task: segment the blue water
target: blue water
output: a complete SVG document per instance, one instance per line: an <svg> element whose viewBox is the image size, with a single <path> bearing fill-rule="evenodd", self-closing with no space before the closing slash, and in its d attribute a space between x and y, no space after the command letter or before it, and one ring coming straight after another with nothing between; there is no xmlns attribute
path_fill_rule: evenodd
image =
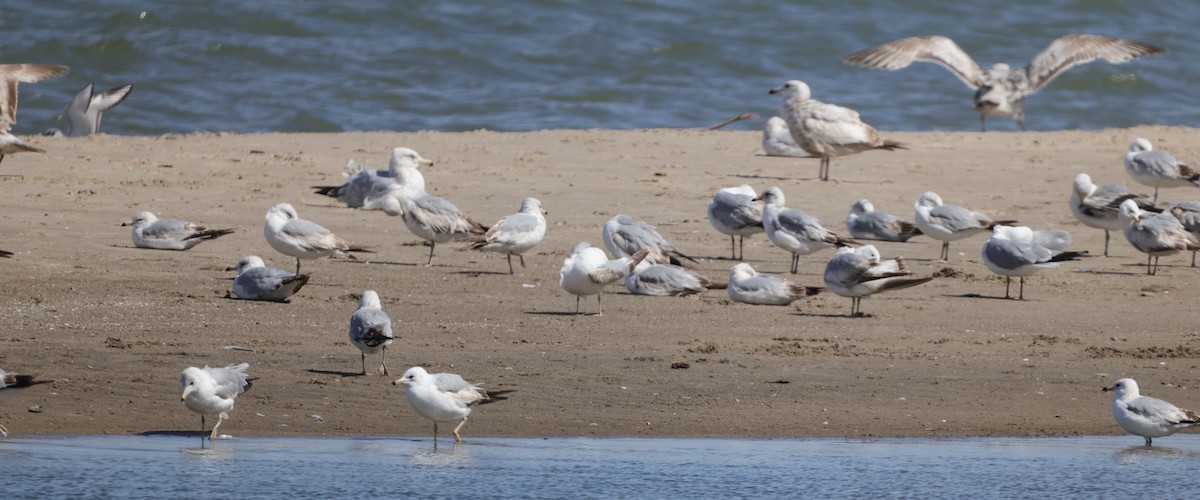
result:
<svg viewBox="0 0 1200 500"><path fill-rule="evenodd" d="M1200 78L1199 3L1192 0L1121 2L1112 0L962 1L847 0L807 2L699 0L586 1L518 0L487 2L362 0L339 2L288 0L216 0L205 2L151 2L128 0L8 0L0 11L4 62L45 62L71 65L71 74L22 88L17 133L33 133L62 124L57 118L71 95L92 80L103 90L129 82L137 85L129 100L107 116L101 130L126 135L200 131L527 130L558 128L701 127L747 111L763 117L731 127L757 130L779 105L766 91L790 78L808 80L817 98L859 109L867 121L884 130L977 130L979 118L970 107L971 92L942 68L924 63L896 72L875 71L841 64L841 56L872 45L912 35L943 34L955 39L984 66L999 61L1021 66L1057 36L1075 31L1120 36L1166 46L1170 53L1120 66L1098 63L1072 69L1026 103L1029 129L1100 128L1150 124L1197 125L1200 107L1190 84ZM1014 130L1010 120L994 118L990 129Z"/></svg>
<svg viewBox="0 0 1200 500"><path fill-rule="evenodd" d="M444 443L436 450L429 439L381 438L241 438L218 442L215 448L199 449L199 439L175 436L47 437L0 440L0 496L7 498L265 498L473 497L540 498L725 498L940 497L1001 498L1027 497L1126 498L1184 498L1200 490L1200 436L1179 435L1159 440L1166 446L1142 447L1137 437L922 439L862 441L830 440L610 439L476 439L457 447Z"/></svg>

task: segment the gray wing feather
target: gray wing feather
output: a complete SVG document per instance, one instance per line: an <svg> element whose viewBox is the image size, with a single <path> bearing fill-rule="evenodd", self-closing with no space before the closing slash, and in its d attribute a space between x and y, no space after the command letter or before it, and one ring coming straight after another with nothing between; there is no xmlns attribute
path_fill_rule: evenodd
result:
<svg viewBox="0 0 1200 500"><path fill-rule="evenodd" d="M978 228L986 226L992 222L990 218L964 208L952 205L942 205L933 208L930 212L930 218L936 223L952 231L959 231Z"/></svg>
<svg viewBox="0 0 1200 500"><path fill-rule="evenodd" d="M984 252L989 261L1004 269L1014 270L1023 266L1048 261L1053 255L1049 249L1034 245L1020 243L1009 240L988 239L984 247Z"/></svg>
<svg viewBox="0 0 1200 500"><path fill-rule="evenodd" d="M777 224L780 228L787 232L795 234L806 239L818 241L823 240L830 232L821 226L819 220L798 209L789 208L783 210L778 213Z"/></svg>
<svg viewBox="0 0 1200 500"><path fill-rule="evenodd" d="M753 197L742 194L726 192L719 192L713 197L714 207L713 214L724 222L729 227L744 227L762 224L762 206L752 202Z"/></svg>
<svg viewBox="0 0 1200 500"><path fill-rule="evenodd" d="M478 387L468 382L459 375L450 373L438 373L431 375L436 388L440 391L447 392L454 392L466 389L473 389Z"/></svg>
<svg viewBox="0 0 1200 500"><path fill-rule="evenodd" d="M373 340L381 344L383 342L377 337L381 336L390 339L394 338L392 331L392 322L389 316L382 309L368 308L358 310L351 316L350 331L350 336L354 339L365 342Z"/></svg>
<svg viewBox="0 0 1200 500"><path fill-rule="evenodd" d="M208 368L210 376L213 378L218 387L215 393L219 397L227 399L235 397L243 392L247 383L245 371L249 366L248 362L237 365L233 365L221 368Z"/></svg>
<svg viewBox="0 0 1200 500"><path fill-rule="evenodd" d="M143 237L159 239L176 239L181 240L190 236L198 230L203 230L203 228L198 227L189 222L171 219L160 219L142 230Z"/></svg>
<svg viewBox="0 0 1200 500"><path fill-rule="evenodd" d="M330 231L320 225L304 219L292 219L285 223L280 232L287 235L297 238L310 238L318 235L330 233Z"/></svg>

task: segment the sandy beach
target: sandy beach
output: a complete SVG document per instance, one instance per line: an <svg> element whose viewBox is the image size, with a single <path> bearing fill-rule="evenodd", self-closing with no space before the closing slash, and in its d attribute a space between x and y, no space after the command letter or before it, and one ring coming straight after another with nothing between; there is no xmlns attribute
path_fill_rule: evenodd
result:
<svg viewBox="0 0 1200 500"><path fill-rule="evenodd" d="M145 137L28 138L49 153L8 156L0 165L0 248L16 254L0 263L0 367L47 381L4 398L0 420L13 434L128 434L199 430L199 419L179 402L179 375L184 367L248 362L255 382L220 429L232 435L428 435L432 425L412 410L393 381L409 366L456 372L493 390L515 390L507 400L477 408L462 431L465 436L615 436L811 437L1119 434L1102 387L1123 376L1137 379L1146 394L1198 408L1200 337L1190 297L1200 296L1200 269L1189 268L1191 255L1164 256L1158 276L1145 275L1145 258L1115 233L1110 258L1100 257L1104 232L1078 224L1066 206L1074 175L1087 171L1097 183L1132 184L1121 164L1130 140L1143 136L1187 163L1200 157L1194 128L1142 127L1088 132L884 133L909 145L908 151L876 151L833 160L830 182L816 181L817 160L761 157L758 133L691 130L563 130L522 133L207 134ZM1025 301L1001 300L1005 283L980 262L984 234L952 243L949 262L938 261L939 243L923 236L906 243L876 243L884 256L904 255L917 274L940 276L928 284L864 300L865 318L849 318L850 299L826 293L783 307L737 305L720 289L690 298L637 297L614 285L604 297L604 316L575 315L575 298L558 288L558 271L571 246L582 240L601 247L601 225L614 214L625 213L652 223L716 282L729 279L729 238L711 228L704 209L716 188L742 184L783 189L789 206L803 209L839 233L851 202L868 197L878 209L911 219L915 197L931 189L951 203L1038 228L1065 228L1091 257L1026 279ZM383 168L393 146L409 146L437 163L424 171L427 187L487 226L517 209L522 197L538 197L549 214L546 240L526 256L528 267L508 276L504 256L465 250L465 243L439 245L433 267L424 266L427 250L397 217L343 207L309 188L339 183L348 159ZM312 281L288 304L232 300L230 266L251 253L287 270L294 262L266 245L262 228L265 211L277 202L292 202L301 216L376 251L365 260L324 259L303 264ZM359 352L347 341L347 321L363 289L377 290L399 337L387 354L392 376L359 376ZM140 210L238 231L185 252L134 249L124 222ZM745 256L758 271L786 273L790 256L760 235L746 241ZM818 286L831 250L801 258L797 281ZM1200 189L1161 190L1160 203L1200 198Z"/></svg>

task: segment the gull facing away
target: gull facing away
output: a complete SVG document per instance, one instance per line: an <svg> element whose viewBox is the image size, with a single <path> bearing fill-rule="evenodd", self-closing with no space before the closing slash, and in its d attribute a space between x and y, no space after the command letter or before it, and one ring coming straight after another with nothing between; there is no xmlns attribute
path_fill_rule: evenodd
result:
<svg viewBox="0 0 1200 500"><path fill-rule="evenodd" d="M287 302L290 297L299 292L309 279L310 275L295 275L285 270L266 266L262 259L257 256L252 255L241 258L236 266L237 276L235 277L232 289L235 297L239 299L281 302Z"/></svg>
<svg viewBox="0 0 1200 500"><path fill-rule="evenodd" d="M546 221L544 216L547 212L541 207L541 202L536 198L529 197L523 200L517 213L502 217L498 222L484 233L483 238L470 246L471 249L506 254L510 274L514 274L511 258L514 254L519 257L522 268L526 267L522 254L541 242L544 237L546 229Z"/></svg>
<svg viewBox="0 0 1200 500"><path fill-rule="evenodd" d="M190 222L172 219L158 219L152 212L145 211L135 214L130 222L121 224L124 226L132 226L132 241L135 246L141 248L172 250L187 250L203 242L234 233L234 229L212 229Z"/></svg>
<svg viewBox="0 0 1200 500"><path fill-rule="evenodd" d="M933 279L932 277L913 277L902 256L883 261L878 251L873 245L866 245L856 248L840 248L832 259L828 262L824 272L824 279L827 289L841 296L853 298L850 316L863 316L861 309L861 300L868 296L886 291L911 287L925 283Z"/></svg>
<svg viewBox="0 0 1200 500"><path fill-rule="evenodd" d="M769 239L777 246L791 253L790 274L797 274L799 257L813 253L823 249L849 246L858 242L828 230L821 225L819 220L798 209L784 207L785 198L779 187L769 187L756 200L763 201L763 224Z"/></svg>
<svg viewBox="0 0 1200 500"><path fill-rule="evenodd" d="M98 133L102 115L106 111L123 102L131 92L133 88L132 84L116 87L102 93L94 93L94 83L90 83L74 96L65 109L64 114L67 119L67 128L66 133L57 128L52 128L45 131L42 135L57 137L82 137Z"/></svg>
<svg viewBox="0 0 1200 500"><path fill-rule="evenodd" d="M223 368L211 368L206 365L202 368L190 367L183 370L181 377L181 400L188 409L201 415L201 432L205 431L205 415L217 415L217 420L209 436L210 442L218 437L217 431L222 421L229 419L228 414L234 407L235 399L253 385L246 378L246 371L249 366L248 362L237 365L230 365Z"/></svg>
<svg viewBox="0 0 1200 500"><path fill-rule="evenodd" d="M640 250L631 257L620 257L610 260L603 250L592 246L586 242L581 242L573 248L570 257L564 260L560 273L560 286L563 290L577 296L576 314L580 314L580 301L583 296L596 295L598 307L597 316L602 315L602 307L601 298L604 287L609 284L621 280L649 255L650 251L646 249Z"/></svg>
<svg viewBox="0 0 1200 500"><path fill-rule="evenodd" d="M349 207L367 210L382 208L376 203L372 203L373 199L384 196L396 184L422 191L426 190L423 176L418 169L422 167L433 167L433 161L422 157L414 150L404 147L393 148L387 169L375 169L364 166L358 167L352 159L343 175L347 182L339 186L313 186L317 193L334 198L344 203Z"/></svg>
<svg viewBox="0 0 1200 500"><path fill-rule="evenodd" d="M949 260L949 242L991 230L997 225L1013 225L1018 221L1012 220L993 221L989 216L958 206L943 204L941 197L932 192L924 192L914 204L915 214L915 222L922 233L943 242L939 259Z"/></svg>
<svg viewBox="0 0 1200 500"><path fill-rule="evenodd" d="M1185 164L1181 163L1165 151L1155 150L1147 139L1137 138L1130 145L1125 156L1124 165L1128 174L1138 183L1155 188L1153 203L1157 203L1158 188L1168 188L1192 186L1200 188L1200 173Z"/></svg>
<svg viewBox="0 0 1200 500"><path fill-rule="evenodd" d="M1126 200L1120 205L1118 215L1125 237L1135 249L1147 254L1147 275L1157 274L1158 258L1165 255L1172 255L1181 251L1200 251L1200 240L1186 230L1181 222L1171 213L1154 213L1140 210L1134 200ZM1153 267L1150 265L1153 258Z"/></svg>
<svg viewBox="0 0 1200 500"><path fill-rule="evenodd" d="M737 187L720 188L714 195L707 208L707 216L712 226L720 232L730 236L731 246L731 260L744 260L744 239L755 234L765 232L762 221L762 203L754 200L758 194L750 185L744 184ZM738 240L735 246L735 236Z"/></svg>
<svg viewBox="0 0 1200 500"><path fill-rule="evenodd" d="M629 292L635 295L662 296L684 296L702 293L714 285L708 278L693 270L678 266L667 264L652 264L644 259L628 274L624 278L624 285Z"/></svg>
<svg viewBox="0 0 1200 500"><path fill-rule="evenodd" d="M1195 412L1181 409L1166 401L1150 397L1140 395L1137 383L1132 378L1124 378L1115 382L1112 386L1102 388L1104 392L1113 392L1112 411L1114 419L1125 431L1144 438L1146 447L1152 446L1152 438L1168 436L1186 428L1200 424L1200 416Z"/></svg>
<svg viewBox="0 0 1200 500"><path fill-rule="evenodd" d="M1023 300L1024 277L1029 276L1043 269L1058 267L1060 262L1080 259L1086 252L1066 252L1065 248L1073 242L1068 232L1060 230L1045 230L1033 231L1030 227L997 225L993 229L993 234L984 244L982 248L983 261L988 269L1006 277L1005 299L1011 299L1010 292L1011 277L1019 277L1020 284L1018 300Z"/></svg>
<svg viewBox="0 0 1200 500"><path fill-rule="evenodd" d="M314 259L334 255L348 255L348 252L361 252L370 253L371 251L342 239L320 225L300 218L293 206L287 203L279 203L268 210L265 218L264 235L269 245L277 251L296 259L296 274L300 273L301 259Z"/></svg>
<svg viewBox="0 0 1200 500"><path fill-rule="evenodd" d="M784 119L774 115L765 122L762 138L762 145L764 153L768 156L793 157L809 157L808 153L799 147L792 137L790 129Z"/></svg>
<svg viewBox="0 0 1200 500"><path fill-rule="evenodd" d="M393 385L404 385L404 393L407 400L418 414L434 422L434 442L436 447L439 422L458 423L452 432L456 443L462 442L459 432L472 410L472 405L490 402L491 398L483 388L467 382L459 374L445 373L430 374L423 367L412 367L405 372L401 378L393 381Z"/></svg>
<svg viewBox="0 0 1200 500"><path fill-rule="evenodd" d="M6 396L11 394L17 389L27 387L33 384L33 376L29 375L23 375L10 372L0 369L0 391L3 391L0 396ZM0 438L4 438L8 436L8 429L0 424Z"/></svg>
<svg viewBox="0 0 1200 500"><path fill-rule="evenodd" d="M379 206L388 216L402 216L406 226L414 234L429 242L430 249L426 265L431 265L437 243L443 243L485 234L489 228L469 218L456 206L447 200L410 186L398 186L394 187L380 199ZM375 203L368 203L368 208Z"/></svg>
<svg viewBox="0 0 1200 500"><path fill-rule="evenodd" d="M823 181L829 179L829 166L833 157L850 155L873 149L883 149L887 150L906 149L901 143L881 138L876 130L862 121L854 110L812 99L810 87L804 81L792 80L781 86L770 90L770 95L781 94L786 98L781 105L780 113L789 128L794 142L810 155L821 158L819 177Z"/></svg>
<svg viewBox="0 0 1200 500"><path fill-rule="evenodd" d="M684 259L693 263L697 261L679 251L660 234L654 226L626 215L619 214L609 219L605 224L602 230L602 237L605 245L615 257L629 257L644 249L649 251L648 261L655 264L663 264L684 265Z"/></svg>
<svg viewBox="0 0 1200 500"><path fill-rule="evenodd" d="M1162 209L1156 208L1149 196L1132 192L1126 187L1115 184L1095 185L1088 174L1080 173L1075 178L1069 204L1072 214L1085 225L1105 231L1104 257L1108 256L1110 231L1121 231L1124 227L1118 219L1118 207L1126 200L1133 200L1141 210L1161 213Z"/></svg>
<svg viewBox="0 0 1200 500"><path fill-rule="evenodd" d="M852 237L858 239L900 242L906 242L913 237L923 234L915 223L903 220L891 214L875 211L873 203L866 199L860 199L853 204L846 218L845 223Z"/></svg>
<svg viewBox="0 0 1200 500"><path fill-rule="evenodd" d="M18 83L33 83L65 73L70 69L66 66L46 64L0 64L0 163L6 155L22 152L35 152L44 153L45 151L27 144L11 133L11 126L16 123L16 113L18 101Z"/></svg>
<svg viewBox="0 0 1200 500"><path fill-rule="evenodd" d="M815 295L824 290L820 287L809 287L792 282L777 274L765 273L758 273L747 263L742 262L731 267L727 292L730 299L736 302L759 305L788 305L797 300L809 296Z"/></svg>
<svg viewBox="0 0 1200 500"><path fill-rule="evenodd" d="M365 363L365 355L370 354L381 353L380 374L389 375L386 363L386 347L394 341L391 318L381 309L381 302L377 293L372 290L367 290L361 295L358 308L351 317L349 329L349 341L360 350L362 366L362 374L366 376Z"/></svg>
<svg viewBox="0 0 1200 500"><path fill-rule="evenodd" d="M1165 211L1169 213L1180 221L1184 229L1200 241L1200 201L1182 201L1169 206ZM1191 267L1196 267L1196 255L1197 251L1193 250Z"/></svg>
<svg viewBox="0 0 1200 500"><path fill-rule="evenodd" d="M985 119L987 115L1012 117L1021 130L1025 130L1023 123L1023 102L1026 97L1038 91L1067 69L1101 58L1111 63L1124 63L1139 57L1164 52L1162 48L1150 44L1105 36L1081 34L1069 34L1057 38L1023 68L1014 70L1006 63L997 63L988 68L982 68L960 47L952 39L942 36L921 36L902 39L876 46L845 56L844 62L878 69L895 70L904 68L916 61L937 63L947 69L975 92L974 107L980 114L981 130L986 130Z"/></svg>

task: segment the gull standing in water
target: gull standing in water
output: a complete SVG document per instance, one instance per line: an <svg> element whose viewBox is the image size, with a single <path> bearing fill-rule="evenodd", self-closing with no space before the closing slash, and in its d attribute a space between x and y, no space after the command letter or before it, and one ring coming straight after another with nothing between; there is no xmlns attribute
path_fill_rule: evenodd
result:
<svg viewBox="0 0 1200 500"><path fill-rule="evenodd" d="M798 209L786 208L784 195L779 187L769 187L755 200L760 200L764 203L763 222L768 238L779 247L788 251L792 256L790 270L791 274L797 274L799 257L827 248L843 247L859 243L822 227L819 220Z"/></svg>
<svg viewBox="0 0 1200 500"><path fill-rule="evenodd" d="M1169 213L1180 221L1184 229L1200 241L1200 201L1182 201L1169 206L1165 211ZM1196 267L1196 255L1197 251L1193 250L1191 267Z"/></svg>
<svg viewBox="0 0 1200 500"><path fill-rule="evenodd" d="M523 200L517 213L509 215L503 217L483 235L482 239L472 244L469 248L489 252L498 252L506 255L510 274L514 274L511 259L511 255L519 256L521 267L525 268L523 254L542 241L546 230L546 221L544 216L547 212L541 207L541 202L536 198L529 197Z"/></svg>
<svg viewBox="0 0 1200 500"><path fill-rule="evenodd" d="M1006 288L1005 299L1011 299L1010 292L1011 277L1019 277L1020 286L1018 300L1023 300L1024 277L1029 276L1043 269L1058 267L1059 262L1077 260L1087 253L1063 251L1072 241L1068 232L1060 230L1045 230L1033 231L1030 227L997 225L993 229L993 234L982 246L982 255L986 267L993 272L1006 277Z"/></svg>
<svg viewBox="0 0 1200 500"><path fill-rule="evenodd" d="M257 256L252 255L241 258L234 268L237 272L232 289L235 297L244 300L255 300L281 302L287 302L289 298L300 290L309 281L310 275L296 275L281 269L266 266L262 259Z"/></svg>
<svg viewBox="0 0 1200 500"><path fill-rule="evenodd" d="M1181 163L1172 156L1164 151L1154 150L1150 142L1143 138L1137 138L1131 144L1126 154L1124 163L1127 173L1138 183L1155 188L1153 203L1157 203L1158 188L1168 188L1192 186L1200 188L1200 173L1185 164Z"/></svg>
<svg viewBox="0 0 1200 500"><path fill-rule="evenodd" d="M624 278L624 285L629 292L636 295L661 296L683 296L702 293L708 290L713 284L708 278L695 271L679 266L667 264L652 264L644 259L628 274Z"/></svg>
<svg viewBox="0 0 1200 500"><path fill-rule="evenodd" d="M730 236L731 242L731 259L736 260L744 259L744 238L760 233L765 231L762 221L762 203L754 200L758 194L750 185L744 184L737 187L722 188L717 191L710 202L707 209L708 219L713 227L722 233ZM735 236L738 240L735 246Z"/></svg>
<svg viewBox="0 0 1200 500"><path fill-rule="evenodd" d="M418 169L422 167L433 167L433 161L423 157L414 150L404 147L393 148L387 169L375 169L364 166L355 168L355 164L352 159L344 175L346 182L339 186L313 186L317 193L337 199L351 208L360 208L364 210L381 209L378 203L372 203L373 199L385 196L392 186L397 184L421 191L425 191L425 182L423 176Z"/></svg>
<svg viewBox="0 0 1200 500"><path fill-rule="evenodd" d="M759 305L788 305L796 300L819 293L824 289L820 287L810 287L794 283L779 275L768 273L758 273L747 263L742 262L731 267L727 292L730 299L736 302Z"/></svg>
<svg viewBox="0 0 1200 500"><path fill-rule="evenodd" d="M132 91L132 84L116 87L102 93L94 93L94 84L90 83L76 94L68 104L64 112L67 122L67 129L65 133L57 128L52 128L45 131L42 135L57 137L82 137L98 133L102 115L106 111L116 106L124 101Z"/></svg>
<svg viewBox="0 0 1200 500"><path fill-rule="evenodd" d="M1193 251L1200 250L1200 241L1185 229L1182 223L1171 213L1154 213L1142 211L1134 200L1125 200L1119 207L1118 215L1126 239L1138 250L1148 255L1147 264L1147 275L1155 275L1158 267L1158 258L1165 255L1172 255L1184 250ZM1151 268L1151 258L1154 263Z"/></svg>
<svg viewBox="0 0 1200 500"><path fill-rule="evenodd" d="M906 221L887 213L875 211L873 203L866 199L860 199L853 204L847 216L845 223L850 233L851 237L859 239L900 242L906 242L913 237L922 234L921 230L912 222Z"/></svg>
<svg viewBox="0 0 1200 500"><path fill-rule="evenodd" d="M1168 436L1188 427L1200 425L1200 415L1193 411L1183 410L1166 401L1150 397L1140 395L1137 383L1132 378L1122 378L1111 386L1101 389L1106 392L1113 391L1112 408L1113 417L1121 427L1129 433L1143 437L1147 446L1152 446L1152 438Z"/></svg>
<svg viewBox="0 0 1200 500"><path fill-rule="evenodd" d="M851 316L863 316L861 309L861 300L868 296L886 291L911 287L925 283L933 279L932 277L917 278L912 276L903 257L883 261L878 251L873 245L865 245L857 248L840 248L827 265L824 272L824 279L827 289L841 296L852 298Z"/></svg>
<svg viewBox="0 0 1200 500"><path fill-rule="evenodd" d="M407 400L418 414L434 422L434 441L436 446L439 422L458 423L452 432L456 443L462 442L459 431L465 424L474 404L482 403L490 399L488 394L483 388L467 382L459 374L445 373L430 374L423 367L412 367L405 372L401 378L393 381L393 385L404 385L404 393Z"/></svg>
<svg viewBox="0 0 1200 500"><path fill-rule="evenodd" d="M246 371L249 366L248 362L237 365L230 365L223 368L211 368L205 365L203 368L191 367L184 369L181 376L181 400L188 409L201 415L201 433L205 429L205 415L217 415L217 420L209 436L210 441L215 440L221 422L229 418L228 414L234 407L235 399L253 385L246 378Z"/></svg>
<svg viewBox="0 0 1200 500"><path fill-rule="evenodd" d="M382 310L380 298L374 290L367 290L361 295L358 308L351 317L349 329L349 341L360 350L362 369L362 374L366 375L365 364L365 355L370 354L381 353L381 360L380 373L385 376L389 374L386 364L386 347L393 342L392 322L389 316Z"/></svg>
<svg viewBox="0 0 1200 500"><path fill-rule="evenodd" d="M944 204L940 196L932 192L924 192L914 204L915 214L915 222L922 233L935 239L942 241L940 260L949 260L949 243L976 234L991 230L995 225L1012 225L1018 221L1012 220L994 221L986 215L958 206Z"/></svg>
<svg viewBox="0 0 1200 500"><path fill-rule="evenodd" d="M659 233L654 226L626 215L619 214L609 219L602 230L602 237L605 245L615 257L629 257L644 249L649 250L649 255L646 259L652 263L667 263L677 265L683 265L683 259L696 263L694 259L680 252Z"/></svg>
<svg viewBox="0 0 1200 500"><path fill-rule="evenodd" d="M877 69L896 70L904 68L916 61L937 63L947 69L975 92L974 107L980 114L981 129L986 130L985 119L987 115L1012 116L1021 130L1025 130L1023 123L1023 100L1072 67L1101 58L1111 63L1124 63L1139 57L1164 52L1162 48L1150 44L1105 36L1081 34L1071 34L1058 37L1023 68L1014 70L1008 64L998 63L986 69L981 67L960 47L952 40L943 36L921 36L902 39L865 49L844 57L845 62Z"/></svg>
<svg viewBox="0 0 1200 500"><path fill-rule="evenodd" d="M4 391L0 395L5 396L12 394L15 389L27 387L33 384L33 376L29 375L23 375L10 372L0 369L0 391ZM8 429L0 424L0 438L8 437Z"/></svg>
<svg viewBox="0 0 1200 500"><path fill-rule="evenodd" d="M469 218L456 206L447 200L414 187L396 185L388 193L381 197L380 208L390 216L402 216L407 228L416 235L430 243L430 249L426 266L431 265L437 243L442 243L469 238L475 235L484 235L489 228ZM374 206L372 202L366 206Z"/></svg>
<svg viewBox="0 0 1200 500"><path fill-rule="evenodd" d="M27 144L10 132L11 126L16 123L16 113L18 101L18 83L33 83L65 73L69 70L68 66L45 64L0 64L0 162L8 155L21 152L35 152L44 153L45 151Z"/></svg>
<svg viewBox="0 0 1200 500"><path fill-rule="evenodd" d="M122 226L132 226L132 242L136 247L143 248L174 250L187 250L203 242L234 233L233 229L211 229L186 221L170 219L158 219L152 212L144 211L134 215L131 222L122 224Z"/></svg>
<svg viewBox="0 0 1200 500"><path fill-rule="evenodd" d="M315 259L335 255L346 255L350 252L361 252L370 253L371 251L342 239L320 225L300 218L293 206L287 203L279 203L268 210L265 218L264 235L270 246L279 252L296 258L296 274L300 273L301 259Z"/></svg>
<svg viewBox="0 0 1200 500"><path fill-rule="evenodd" d="M650 254L650 249L641 249L631 257L621 257L610 260L603 250L592 246L586 242L581 242L572 249L571 256L564 260L560 273L560 286L563 290L575 295L577 299L576 315L580 313L580 300L583 296L596 295L598 306L597 316L602 315L601 295L605 285L621 280Z"/></svg>
<svg viewBox="0 0 1200 500"><path fill-rule="evenodd" d="M1110 231L1121 231L1124 227L1118 219L1118 207L1127 199L1134 200L1139 208L1146 211L1157 212L1163 211L1154 206L1154 202L1146 195L1135 193L1123 186L1115 184L1095 185L1087 173L1080 173L1075 178L1069 204L1072 214L1085 225L1105 231L1104 257L1108 256Z"/></svg>
<svg viewBox="0 0 1200 500"><path fill-rule="evenodd" d="M792 137L790 129L784 119L774 115L766 121L762 137L762 145L764 152L767 156L796 157L809 157L808 153L799 147Z"/></svg>
<svg viewBox="0 0 1200 500"><path fill-rule="evenodd" d="M901 143L881 138L875 129L861 120L858 113L852 109L825 103L812 99L810 88L804 81L792 80L781 86L770 90L770 94L781 94L786 98L781 105L780 114L785 121L796 144L811 155L820 158L819 180L828 180L830 163L833 157L850 155L873 149L906 149Z"/></svg>

